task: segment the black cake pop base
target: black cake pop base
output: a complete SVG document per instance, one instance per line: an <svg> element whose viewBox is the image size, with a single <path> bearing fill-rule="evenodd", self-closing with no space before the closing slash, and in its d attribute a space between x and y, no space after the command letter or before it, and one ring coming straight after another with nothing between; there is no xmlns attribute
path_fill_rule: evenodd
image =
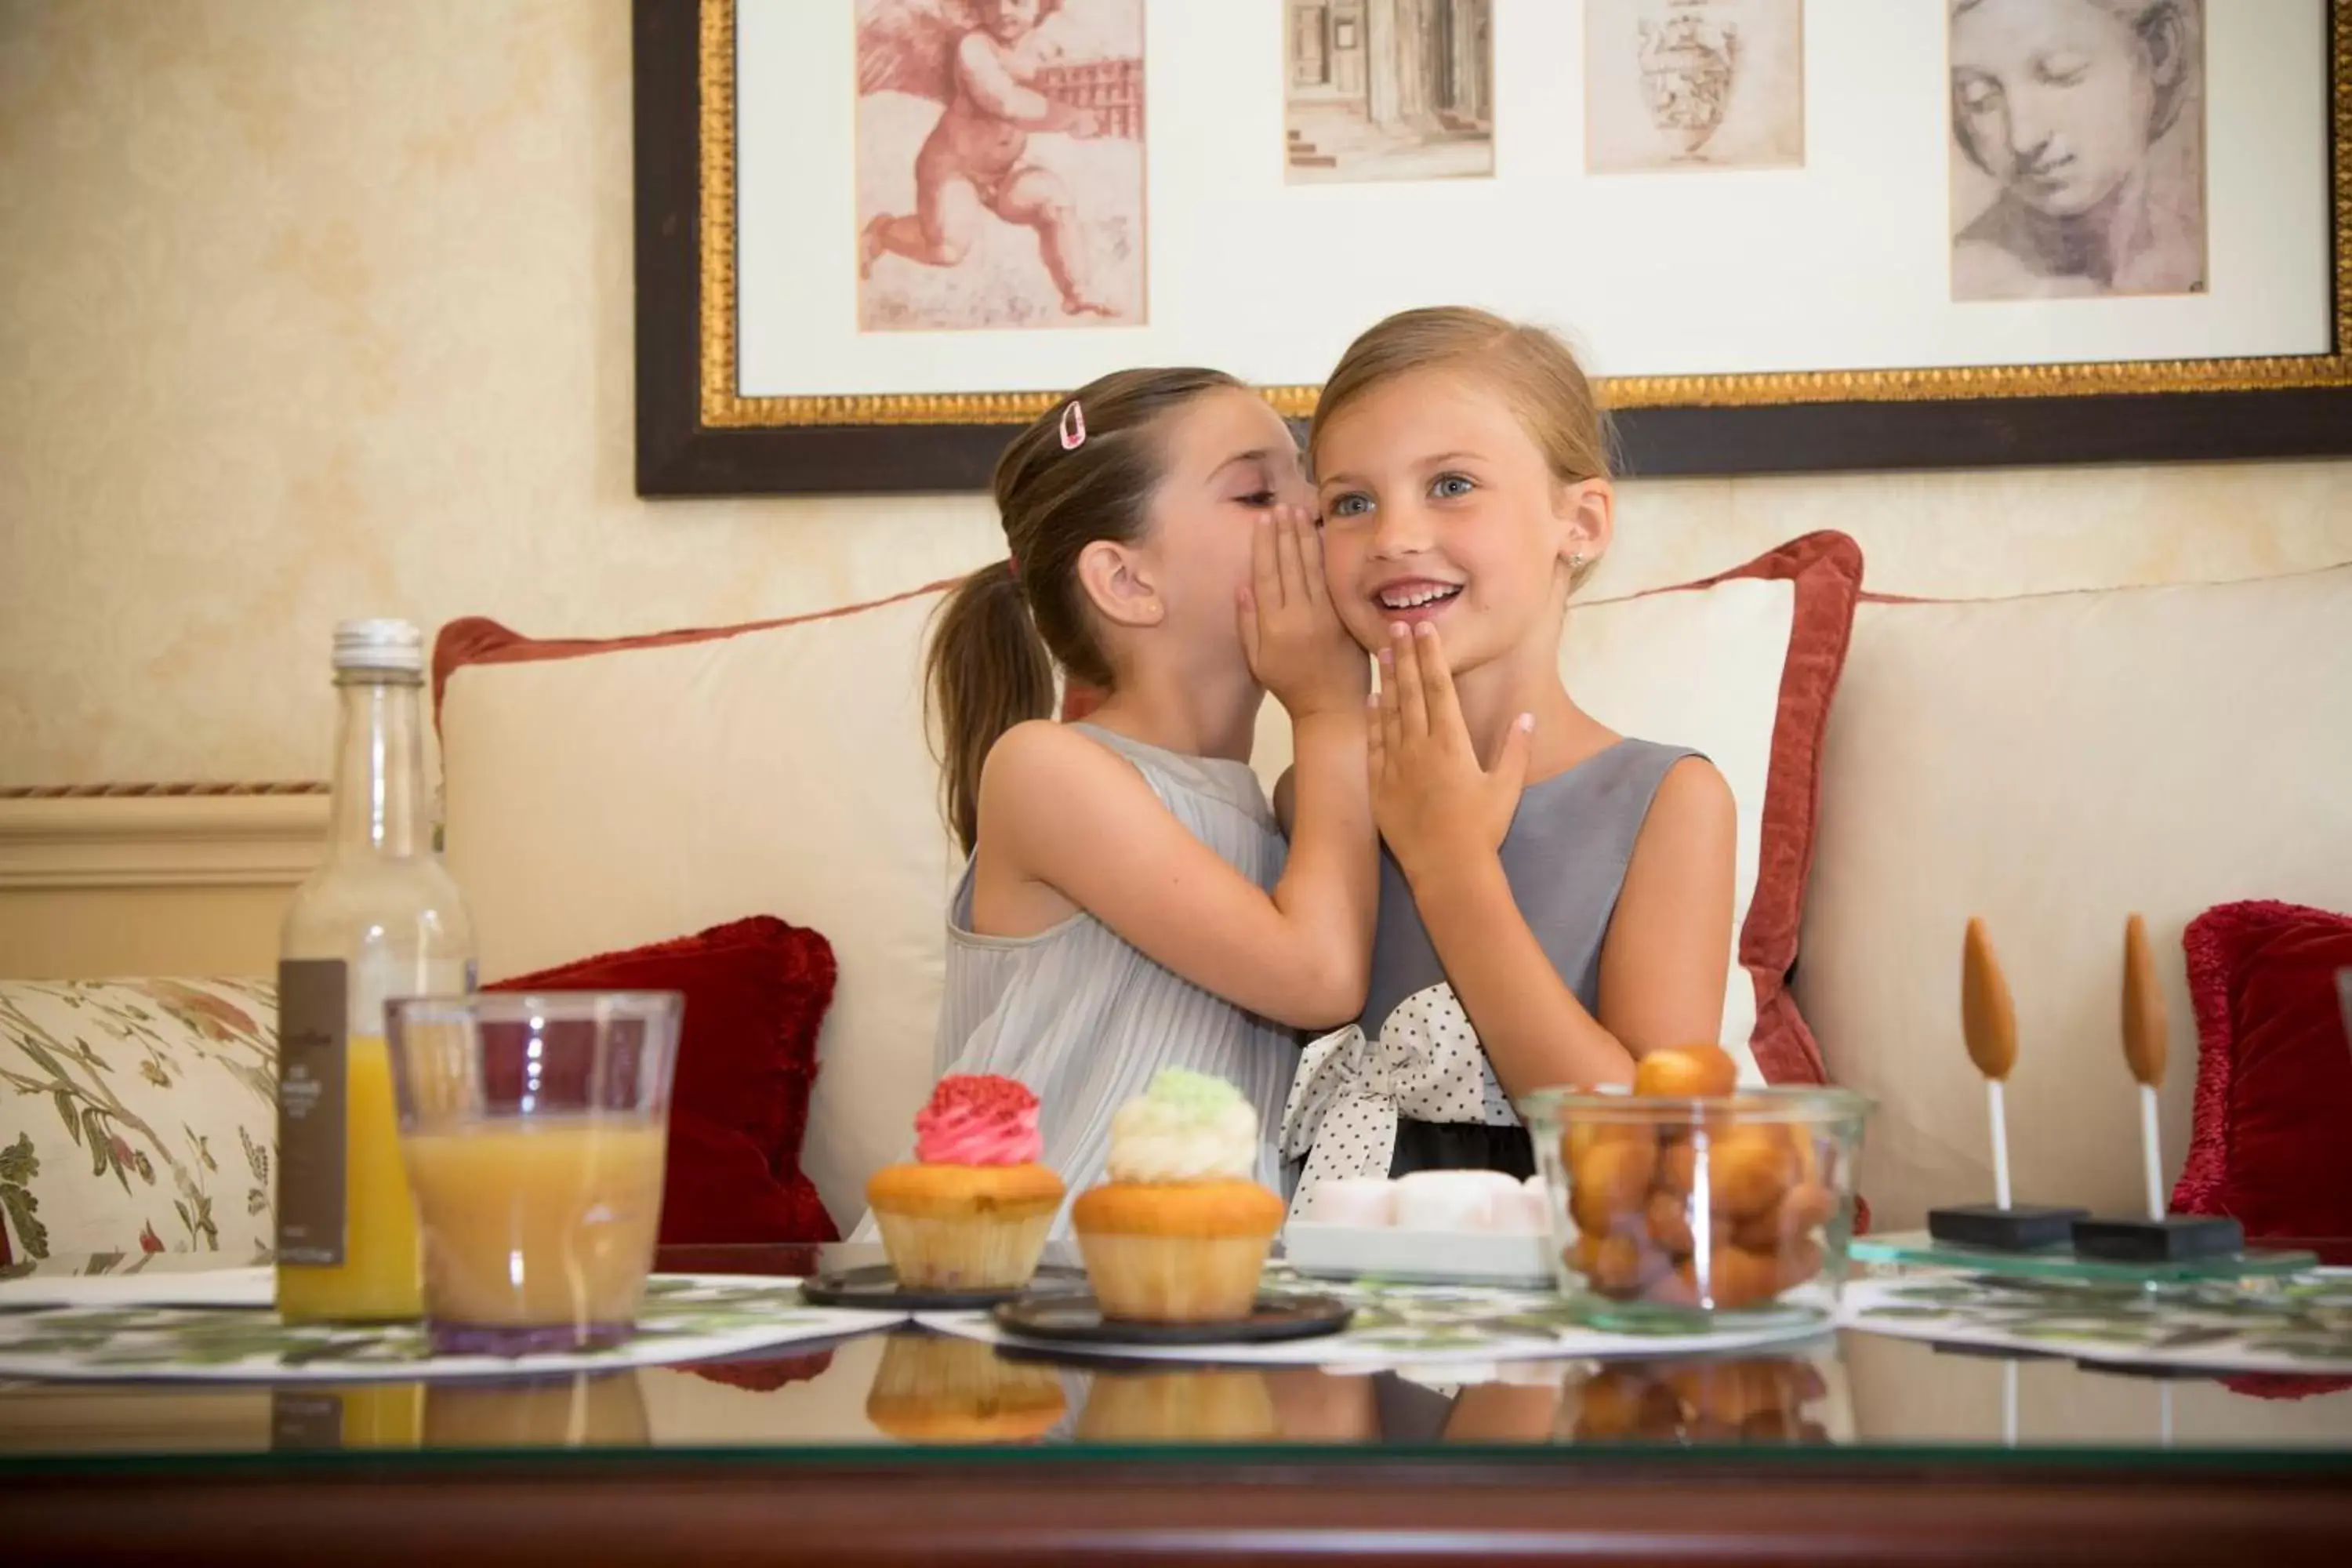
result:
<svg viewBox="0 0 2352 1568"><path fill-rule="evenodd" d="M2124 1262L2182 1262L2236 1255L2244 1249L2243 1229L2237 1220L2218 1216L2175 1215L2160 1219L2080 1219L2071 1227L2074 1252L2082 1258Z"/></svg>
<svg viewBox="0 0 2352 1568"><path fill-rule="evenodd" d="M2004 1252L2028 1252L2065 1246L2079 1237L2078 1222L2088 1220L2089 1211L2085 1208L2035 1205L2000 1205L1983 1204L1934 1209L1927 1214L1928 1235L1937 1242Z"/></svg>

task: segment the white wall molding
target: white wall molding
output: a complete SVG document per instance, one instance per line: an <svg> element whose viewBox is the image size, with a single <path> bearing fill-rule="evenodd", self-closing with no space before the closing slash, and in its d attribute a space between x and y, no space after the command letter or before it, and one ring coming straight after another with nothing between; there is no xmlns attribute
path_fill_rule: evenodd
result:
<svg viewBox="0 0 2352 1568"><path fill-rule="evenodd" d="M322 859L331 805L326 795L94 795L0 799L0 891L162 887L289 887L301 881Z"/></svg>

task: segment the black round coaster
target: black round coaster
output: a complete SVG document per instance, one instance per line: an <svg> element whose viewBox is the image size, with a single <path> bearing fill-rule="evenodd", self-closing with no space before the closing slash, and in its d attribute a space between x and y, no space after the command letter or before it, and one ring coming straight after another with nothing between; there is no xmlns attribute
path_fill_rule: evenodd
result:
<svg viewBox="0 0 2352 1568"><path fill-rule="evenodd" d="M1001 1328L1033 1339L1078 1343L1113 1343L1131 1345L1190 1345L1273 1342L1330 1335L1346 1329L1352 1310L1335 1297L1304 1295L1259 1298L1250 1317L1237 1321L1168 1323L1107 1319L1091 1292L1063 1294L1034 1294L996 1305L991 1315Z"/></svg>
<svg viewBox="0 0 2352 1568"><path fill-rule="evenodd" d="M1040 1268L1028 1285L1018 1288L963 1291L902 1289L891 1267L884 1264L824 1273L803 1279L800 1288L804 1300L814 1305L892 1310L950 1310L982 1309L1014 1300L1028 1289L1059 1290L1084 1284L1082 1269L1048 1267Z"/></svg>

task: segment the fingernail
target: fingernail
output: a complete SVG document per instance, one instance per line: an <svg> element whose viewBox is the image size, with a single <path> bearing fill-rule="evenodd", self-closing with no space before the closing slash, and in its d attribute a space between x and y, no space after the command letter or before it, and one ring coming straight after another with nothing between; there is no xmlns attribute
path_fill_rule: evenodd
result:
<svg viewBox="0 0 2352 1568"><path fill-rule="evenodd" d="M1414 635L1423 638L1427 638L1434 635L1433 624L1425 621L1415 625Z"/></svg>
<svg viewBox="0 0 2352 1568"><path fill-rule="evenodd" d="M1391 629L1392 638L1396 640L1402 640L1411 635L1411 629L1405 623L1391 623Z"/></svg>
<svg viewBox="0 0 2352 1568"><path fill-rule="evenodd" d="M1535 724L1535 719L1532 713L1524 712L1517 717L1516 722L1517 728L1523 731L1531 731Z"/></svg>

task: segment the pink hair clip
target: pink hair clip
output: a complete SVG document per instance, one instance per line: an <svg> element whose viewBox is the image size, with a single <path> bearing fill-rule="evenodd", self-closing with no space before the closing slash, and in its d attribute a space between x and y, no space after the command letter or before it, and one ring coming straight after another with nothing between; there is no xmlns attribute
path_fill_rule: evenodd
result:
<svg viewBox="0 0 2352 1568"><path fill-rule="evenodd" d="M1084 443L1087 435L1081 404L1074 398L1066 405L1061 417L1059 430L1060 441L1063 450L1075 450Z"/></svg>

